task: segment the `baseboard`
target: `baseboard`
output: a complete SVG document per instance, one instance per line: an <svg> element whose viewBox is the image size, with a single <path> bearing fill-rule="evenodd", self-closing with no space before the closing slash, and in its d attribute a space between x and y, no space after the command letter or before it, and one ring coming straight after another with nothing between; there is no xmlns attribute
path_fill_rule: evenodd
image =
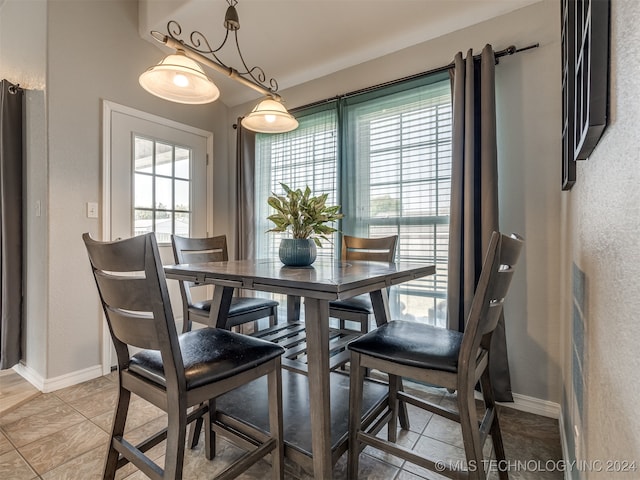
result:
<svg viewBox="0 0 640 480"><path fill-rule="evenodd" d="M514 393L513 396L514 402L509 402L499 403L503 406L530 413L556 419L560 418L561 409L559 404L551 401L543 400L537 398Z"/></svg>
<svg viewBox="0 0 640 480"><path fill-rule="evenodd" d="M14 367L14 370L37 389L44 393L48 393L70 386L74 385L102 376L102 367L97 365L56 377L46 379L37 372L26 365L19 364Z"/></svg>

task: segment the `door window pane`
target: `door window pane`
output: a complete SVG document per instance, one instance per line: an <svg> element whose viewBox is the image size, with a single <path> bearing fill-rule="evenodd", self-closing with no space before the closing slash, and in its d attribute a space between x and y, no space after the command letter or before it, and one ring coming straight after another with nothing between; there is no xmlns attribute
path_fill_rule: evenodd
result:
<svg viewBox="0 0 640 480"><path fill-rule="evenodd" d="M134 145L135 172L134 177L134 235L139 235L155 231L158 243L170 243L171 234L189 235L192 215L191 208L192 203L191 198L192 186L191 182L192 150L185 147L138 136L134 136Z"/></svg>
<svg viewBox="0 0 640 480"><path fill-rule="evenodd" d="M153 207L153 188L152 184L153 176L149 175L136 173L134 176L134 208L147 208L149 209Z"/></svg>
<svg viewBox="0 0 640 480"><path fill-rule="evenodd" d="M155 171L156 175L172 176L173 170L173 146L168 144L158 142L156 146Z"/></svg>
<svg viewBox="0 0 640 480"><path fill-rule="evenodd" d="M190 196L189 193L190 182L182 180L174 180L175 190L175 210L188 211L190 202L189 201Z"/></svg>
<svg viewBox="0 0 640 480"><path fill-rule="evenodd" d="M175 152L175 177L177 178L190 179L190 170L191 150L179 147L176 147Z"/></svg>
<svg viewBox="0 0 640 480"><path fill-rule="evenodd" d="M152 140L140 137L134 137L134 146L135 172L142 172L152 174L153 172L154 144Z"/></svg>

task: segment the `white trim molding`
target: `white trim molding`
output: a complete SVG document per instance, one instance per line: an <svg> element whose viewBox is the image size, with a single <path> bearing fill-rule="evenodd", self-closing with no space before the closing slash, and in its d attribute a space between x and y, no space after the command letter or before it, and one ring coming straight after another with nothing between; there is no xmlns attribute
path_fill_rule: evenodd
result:
<svg viewBox="0 0 640 480"><path fill-rule="evenodd" d="M557 403L528 396L515 393L513 393L514 403L508 402L503 403L497 402L501 405L521 411L556 419L560 419L561 410L560 405Z"/></svg>
<svg viewBox="0 0 640 480"><path fill-rule="evenodd" d="M71 386L102 376L102 365L97 365L56 377L52 378L44 378L37 372L31 368L23 364L19 364L13 367L16 372L40 391L44 393L49 393L66 387Z"/></svg>

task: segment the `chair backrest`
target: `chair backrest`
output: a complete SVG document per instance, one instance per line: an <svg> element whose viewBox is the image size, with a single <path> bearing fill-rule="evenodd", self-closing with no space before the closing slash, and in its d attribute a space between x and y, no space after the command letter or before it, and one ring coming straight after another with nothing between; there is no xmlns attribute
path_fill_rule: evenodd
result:
<svg viewBox="0 0 640 480"><path fill-rule="evenodd" d="M159 350L167 370L183 367L165 276L158 249L155 234L151 233L113 242L101 242L93 239L86 232L83 236L100 298L118 357L118 362L121 369L127 367L129 360L128 345L144 349Z"/></svg>
<svg viewBox="0 0 640 480"><path fill-rule="evenodd" d="M459 360L460 365L475 365L471 358L477 358L479 348L488 351L490 346L491 336L496 327L503 310L504 300L508 291L524 241L521 237L515 234L508 236L497 232L493 232L484 258L483 265L467 320Z"/></svg>
<svg viewBox="0 0 640 480"><path fill-rule="evenodd" d="M172 235L172 244L175 262L179 264L190 263L201 263L221 261L228 261L228 255L226 235L222 235L205 238L191 238ZM194 284L190 282L181 281L180 284L181 295L186 306L191 306L193 302L190 289Z"/></svg>
<svg viewBox="0 0 640 480"><path fill-rule="evenodd" d="M386 237L370 238L366 238L343 235L342 244L342 260L349 260L377 261L390 263L394 261L398 236L396 235Z"/></svg>

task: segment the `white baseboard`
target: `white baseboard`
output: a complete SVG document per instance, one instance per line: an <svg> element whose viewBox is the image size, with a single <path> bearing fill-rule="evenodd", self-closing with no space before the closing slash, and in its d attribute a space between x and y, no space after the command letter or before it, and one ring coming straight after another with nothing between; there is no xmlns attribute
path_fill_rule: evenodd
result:
<svg viewBox="0 0 640 480"><path fill-rule="evenodd" d="M97 365L56 377L46 379L37 372L26 365L19 364L13 367L16 372L40 391L44 393L48 393L70 386L102 376L102 367Z"/></svg>
<svg viewBox="0 0 640 480"><path fill-rule="evenodd" d="M503 406L530 413L556 419L560 418L561 409L558 403L553 402L519 394L513 392L514 403L509 402L499 403Z"/></svg>

